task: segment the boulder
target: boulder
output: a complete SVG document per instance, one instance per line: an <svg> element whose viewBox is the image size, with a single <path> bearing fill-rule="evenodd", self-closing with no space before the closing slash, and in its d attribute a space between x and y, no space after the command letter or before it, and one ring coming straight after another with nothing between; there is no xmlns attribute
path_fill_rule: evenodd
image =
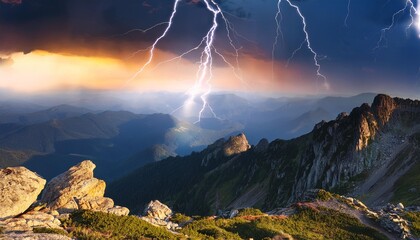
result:
<svg viewBox="0 0 420 240"><path fill-rule="evenodd" d="M161 226L173 231L179 230L180 228L178 224L170 221L170 217L171 217L173 213L171 209L169 207L157 200L153 201L151 201L146 207L144 210L143 215L141 219L153 225L157 226Z"/></svg>
<svg viewBox="0 0 420 240"><path fill-rule="evenodd" d="M0 220L12 217L22 213L29 208L31 204L35 202L38 196L44 187L46 182L46 180L42 178L35 173L31 171L24 167L9 167L11 168L0 169Z"/></svg>
<svg viewBox="0 0 420 240"><path fill-rule="evenodd" d="M235 209L233 210L231 210L229 214L229 218L231 219L235 217L239 214L239 210Z"/></svg>
<svg viewBox="0 0 420 240"><path fill-rule="evenodd" d="M114 206L114 202L112 199L103 197L83 197L85 198L78 199L76 200L78 208L81 209L87 210L106 211Z"/></svg>
<svg viewBox="0 0 420 240"><path fill-rule="evenodd" d="M157 200L153 201L151 201L146 207L144 210L143 215L146 217L148 217L166 221L167 220L172 216L172 211L169 207Z"/></svg>
<svg viewBox="0 0 420 240"><path fill-rule="evenodd" d="M118 206L114 206L114 207L107 209L106 212L112 214L120 216L127 216L129 213L129 209L125 207Z"/></svg>
<svg viewBox="0 0 420 240"><path fill-rule="evenodd" d="M42 196L41 201L47 203L47 206L52 209L78 209L75 199L103 197L106 185L104 181L93 177L93 171L96 166L92 161L86 160L71 168L67 171L51 180L47 185Z"/></svg>
<svg viewBox="0 0 420 240"><path fill-rule="evenodd" d="M62 174L52 179L47 185L42 196L41 202L46 203L48 208L53 210L57 210L61 213L68 213L78 209L98 211L120 215L128 215L129 211L126 207L114 206L114 202L112 199L104 197L104 194L106 185L104 181L94 178L93 170L96 168L95 164L89 160L85 160Z"/></svg>

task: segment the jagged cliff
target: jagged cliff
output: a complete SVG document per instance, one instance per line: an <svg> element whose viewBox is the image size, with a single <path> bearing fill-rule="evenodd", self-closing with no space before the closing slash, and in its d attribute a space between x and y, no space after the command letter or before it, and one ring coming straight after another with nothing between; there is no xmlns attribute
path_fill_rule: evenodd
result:
<svg viewBox="0 0 420 240"><path fill-rule="evenodd" d="M364 104L360 107L353 110L349 115L341 114L333 121L327 123L323 122L317 125L311 134L313 137L306 154L301 160L291 200L301 193L310 188L319 187L327 189L337 189L344 186L349 189L343 189L362 195L372 190L372 186L366 187L360 192L362 185L387 183L389 196L383 196L385 192L378 195L370 192L370 196L366 197L369 202L377 201L381 197L391 197L391 189L396 180L391 171L397 171L398 164L410 166L418 161L418 157L413 155L400 156L403 149L407 148L412 152L418 151L417 145L418 141L416 137L419 129L420 119L420 102L395 98L384 95L378 95L371 106ZM378 179L371 181L354 181L355 179L368 180L373 176ZM403 171L398 171L398 175L403 175L410 167L406 167ZM388 177L378 182L380 175L384 176L388 171ZM348 182L358 182L358 186L349 186Z"/></svg>
<svg viewBox="0 0 420 240"><path fill-rule="evenodd" d="M164 161L144 167L111 185L107 193L119 203L128 206L135 211L140 210L145 203L153 199L161 199L173 206L175 210L197 214L213 213L221 209L248 207L252 206L268 210L277 207L286 205L294 201L307 189L320 188L358 196L372 204L400 198L393 193L397 190L395 183L402 180L419 164L420 120L420 102L391 97L378 94L371 106L366 104L354 109L350 114L342 113L334 121L318 123L311 132L301 137L287 141L277 140L270 143L264 139L258 145L250 148L244 135L216 142L200 153L194 153L189 156L170 158ZM419 196L414 183L400 190L405 194ZM417 204L415 199L407 204Z"/></svg>

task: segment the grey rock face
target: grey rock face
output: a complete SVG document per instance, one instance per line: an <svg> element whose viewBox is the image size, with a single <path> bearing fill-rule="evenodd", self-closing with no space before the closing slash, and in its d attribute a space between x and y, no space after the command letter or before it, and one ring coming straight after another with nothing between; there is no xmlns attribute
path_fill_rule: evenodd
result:
<svg viewBox="0 0 420 240"><path fill-rule="evenodd" d="M337 119L326 123L324 122L317 125L312 133L314 137L312 145L310 150L304 154L299 165L299 169L303 169L293 189L292 196L288 202L292 202L308 189L316 188L331 189L341 184L345 183L352 178L364 172L370 172L384 165L388 165L392 158L392 153L398 149L399 145L403 144L405 140L393 135L391 129L395 128L399 129L400 116L405 114L411 119L419 119L420 105L419 101L405 100L384 95L378 95L370 107L367 103L355 109L349 114L340 114Z"/></svg>
<svg viewBox="0 0 420 240"><path fill-rule="evenodd" d="M46 182L47 181L36 174L37 173L32 172L24 167L13 167L11 168L0 169L0 220L3 219L13 217L23 212L29 208L31 204L35 202L38 196L44 187Z"/></svg>

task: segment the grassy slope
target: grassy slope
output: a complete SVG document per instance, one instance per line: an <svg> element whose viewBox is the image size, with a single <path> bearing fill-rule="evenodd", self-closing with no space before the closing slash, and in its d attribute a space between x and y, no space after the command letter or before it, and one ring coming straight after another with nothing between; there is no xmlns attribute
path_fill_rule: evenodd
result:
<svg viewBox="0 0 420 240"><path fill-rule="evenodd" d="M86 239L177 239L177 236L163 228L154 226L134 216L119 216L99 212L81 211L73 213L68 221L63 224L67 229L71 229L71 236L81 240Z"/></svg>
<svg viewBox="0 0 420 240"><path fill-rule="evenodd" d="M394 194L392 200L394 202L401 202L406 205L420 205L420 163L419 161L414 164L412 168L396 182Z"/></svg>
<svg viewBox="0 0 420 240"><path fill-rule="evenodd" d="M286 233L291 235L296 239L388 239L376 231L361 224L357 219L333 210L322 209L318 210L314 209L300 209L298 213L290 217L284 218L273 216L245 216L232 219L220 219L216 220L210 219L205 219L193 222L185 227L182 232L195 239L218 239L222 238L231 239L246 239L251 238L258 239L271 238L278 235L282 236Z"/></svg>
<svg viewBox="0 0 420 240"><path fill-rule="evenodd" d="M412 221L411 232L415 237L419 237L420 239L420 212L410 212L409 214L408 212L406 216L407 220Z"/></svg>
<svg viewBox="0 0 420 240"><path fill-rule="evenodd" d="M395 188L394 194L392 200L394 202L401 202L406 205L420 205L420 150L415 150L417 151L413 153L413 157L415 161L413 165L411 166L409 171L398 179L396 183L394 184ZM413 141L414 139L416 145L420 143L420 133L418 133L413 136Z"/></svg>
<svg viewBox="0 0 420 240"><path fill-rule="evenodd" d="M179 234L172 233L163 228L153 226L136 217L132 216L119 217L114 215L96 212L82 211L73 213L68 221L63 224L70 230L70 235L79 239L233 239L246 239L250 238L259 239L265 239L277 236L286 236L290 234L296 239L386 239L383 235L372 229L363 225L356 219L345 214L333 210L321 208L314 209L302 207L298 209L296 214L289 217L269 216L263 215L258 211L251 209L246 210L238 217L231 219L221 219L205 218L197 219L183 228Z"/></svg>

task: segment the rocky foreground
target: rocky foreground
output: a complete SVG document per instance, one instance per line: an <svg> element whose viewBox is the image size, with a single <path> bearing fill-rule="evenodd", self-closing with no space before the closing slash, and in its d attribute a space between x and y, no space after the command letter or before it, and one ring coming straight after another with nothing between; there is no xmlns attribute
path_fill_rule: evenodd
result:
<svg viewBox="0 0 420 240"><path fill-rule="evenodd" d="M113 200L104 196L106 186L104 181L94 178L93 171L96 165L87 160L71 168L64 173L54 178L48 183L38 175L22 167L0 169L0 239L200 239L377 239L419 239L420 227L420 209L416 207L405 208L402 204L394 205L389 204L378 209L370 209L357 199L332 194L323 190L311 190L302 195L298 202L284 208L275 209L267 213L263 213L257 209L233 209L219 212L217 216L203 217L189 217L172 211L168 206L156 200L149 203L139 216L127 216L130 212L126 207L115 206ZM36 200L41 192L40 200Z"/></svg>
<svg viewBox="0 0 420 240"><path fill-rule="evenodd" d="M68 218L69 214L77 210L87 210L98 211L120 215L128 215L129 211L126 207L115 206L112 199L104 197L104 194L106 185L104 181L94 178L93 173L95 166L91 161L85 161L71 168L66 172L54 178L45 185L46 181L36 174L23 167L13 167L0 170L0 226L4 234L3 238L44 239L43 235L33 235L34 230L42 228L61 230L64 231L62 225L62 221ZM64 239L66 237L47 235L53 239ZM37 201L39 194L43 191L41 198Z"/></svg>

